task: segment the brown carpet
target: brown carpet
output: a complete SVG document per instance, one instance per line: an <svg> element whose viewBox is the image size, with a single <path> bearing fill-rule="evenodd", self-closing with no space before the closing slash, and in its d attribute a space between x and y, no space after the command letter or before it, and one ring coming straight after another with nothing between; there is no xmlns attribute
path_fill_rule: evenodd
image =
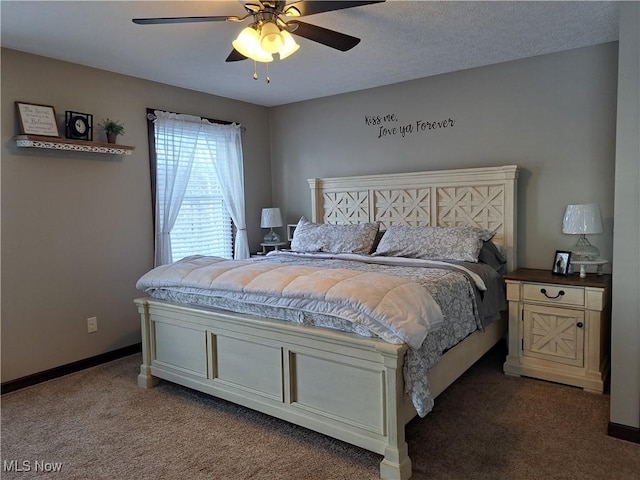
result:
<svg viewBox="0 0 640 480"><path fill-rule="evenodd" d="M2 396L1 479L216 479L350 479L377 479L381 456L203 394L164 382L152 390L140 389L135 382L141 355L133 356ZM640 480L640 445L606 436L609 396L585 393L578 389L531 379L506 377L501 370L505 352L501 343L437 399L435 410L423 419L414 419L406 428L415 479L454 480L485 479ZM41 471L55 469L54 462L62 463L61 472ZM152 414L156 419L152 424L146 420Z"/></svg>

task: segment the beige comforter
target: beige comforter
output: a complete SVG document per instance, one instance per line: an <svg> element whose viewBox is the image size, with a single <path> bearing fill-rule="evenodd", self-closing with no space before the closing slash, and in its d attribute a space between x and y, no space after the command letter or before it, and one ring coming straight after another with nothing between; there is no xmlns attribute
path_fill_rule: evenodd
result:
<svg viewBox="0 0 640 480"><path fill-rule="evenodd" d="M146 274L138 281L137 288L148 292L157 289L168 289L183 292L225 297L250 303L264 303L280 307L291 308L337 316L363 325L387 341L393 343L405 343L414 348L418 348L428 333L439 328L443 318L440 308L426 289L421 285L399 277L377 273L273 263L231 260L215 257L192 256L171 264L157 267Z"/></svg>

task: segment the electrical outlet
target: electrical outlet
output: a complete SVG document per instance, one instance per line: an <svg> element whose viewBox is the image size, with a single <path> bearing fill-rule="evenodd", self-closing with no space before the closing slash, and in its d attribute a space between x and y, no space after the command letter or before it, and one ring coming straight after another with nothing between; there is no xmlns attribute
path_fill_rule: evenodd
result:
<svg viewBox="0 0 640 480"><path fill-rule="evenodd" d="M97 317L89 317L91 318L87 318L87 332L90 333L96 332L98 328Z"/></svg>

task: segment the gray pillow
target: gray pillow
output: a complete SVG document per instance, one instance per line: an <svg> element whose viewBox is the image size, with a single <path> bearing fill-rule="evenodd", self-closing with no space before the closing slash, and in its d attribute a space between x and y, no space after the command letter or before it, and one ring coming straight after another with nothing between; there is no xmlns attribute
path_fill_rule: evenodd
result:
<svg viewBox="0 0 640 480"><path fill-rule="evenodd" d="M478 257L483 243L494 236L492 231L471 227L390 226L386 231L373 255L396 256L434 260L478 262Z"/></svg>
<svg viewBox="0 0 640 480"><path fill-rule="evenodd" d="M478 259L479 263L483 263L489 265L495 269L498 273L502 275L506 274L507 267L506 266L507 261L497 246L490 240L484 242L479 254Z"/></svg>
<svg viewBox="0 0 640 480"><path fill-rule="evenodd" d="M356 253L361 254L369 254L372 250L379 227L379 223L367 223L348 225L318 224L309 221L303 216L296 226L291 245L292 250L298 252Z"/></svg>

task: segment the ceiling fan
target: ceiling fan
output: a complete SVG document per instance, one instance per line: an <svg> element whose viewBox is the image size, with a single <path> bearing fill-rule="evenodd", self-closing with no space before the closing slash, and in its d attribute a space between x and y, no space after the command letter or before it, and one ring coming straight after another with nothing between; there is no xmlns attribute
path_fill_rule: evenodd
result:
<svg viewBox="0 0 640 480"><path fill-rule="evenodd" d="M233 22L241 22L250 17L253 22L240 32L239 36L232 42L233 48L225 62L234 62L250 58L258 62L273 62L273 54L278 53L281 60L295 52L299 47L292 38L291 34L299 36L341 51L348 51L359 43L360 39L349 35L300 21L296 18L326 12L351 8L371 4L382 3L386 0L350 1L330 0L326 1L304 0L289 3L285 0L270 1L264 0L249 0L243 5L247 13L244 17L231 16L166 17L162 18L135 18L133 22L141 25L228 21Z"/></svg>

